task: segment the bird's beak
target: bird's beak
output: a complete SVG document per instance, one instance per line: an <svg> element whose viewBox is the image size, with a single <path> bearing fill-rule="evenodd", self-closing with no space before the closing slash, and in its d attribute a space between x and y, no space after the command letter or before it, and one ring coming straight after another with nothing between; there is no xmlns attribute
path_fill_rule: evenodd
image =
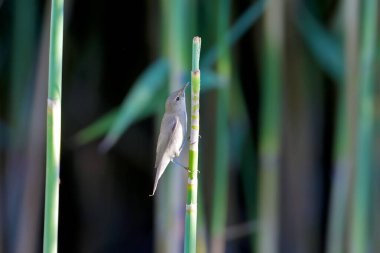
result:
<svg viewBox="0 0 380 253"><path fill-rule="evenodd" d="M185 93L186 88L189 86L189 82L187 82L184 87L180 89L180 93L181 95Z"/></svg>

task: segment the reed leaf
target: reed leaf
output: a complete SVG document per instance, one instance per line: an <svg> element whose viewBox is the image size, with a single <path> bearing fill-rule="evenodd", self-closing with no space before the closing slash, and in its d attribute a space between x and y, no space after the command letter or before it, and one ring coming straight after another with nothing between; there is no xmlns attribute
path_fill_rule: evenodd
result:
<svg viewBox="0 0 380 253"><path fill-rule="evenodd" d="M157 106L165 100L165 91L163 88L163 84L167 75L168 63L165 59L160 59L155 62L140 76L138 78L128 94L125 98L121 106L120 110L117 114L116 118L106 136L100 145L100 149L103 151L107 151L115 144L127 127L129 127L137 118L145 116L154 111ZM112 117L109 115L101 121L102 124L98 123L98 126L106 126Z"/></svg>
<svg viewBox="0 0 380 253"><path fill-rule="evenodd" d="M297 20L297 26L312 54L323 70L339 83L342 83L344 76L344 65L343 50L337 39L325 29L321 25L312 15L307 8L303 7L299 12L299 16Z"/></svg>

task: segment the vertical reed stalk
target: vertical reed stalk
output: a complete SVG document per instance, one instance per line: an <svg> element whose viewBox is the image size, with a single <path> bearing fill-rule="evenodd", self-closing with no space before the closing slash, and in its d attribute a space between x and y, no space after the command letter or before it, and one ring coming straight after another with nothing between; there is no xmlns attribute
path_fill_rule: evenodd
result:
<svg viewBox="0 0 380 253"><path fill-rule="evenodd" d="M9 142L6 146L4 159L4 170L0 169L3 174L1 183L2 187L0 194L4 194L4 200L1 204L1 208L4 213L4 228L7 232L0 231L0 237L3 234L15 235L8 238L10 240L4 240L4 248L11 252L15 252L17 245L17 236L20 232L19 227L20 223L19 210L22 205L21 198L22 200L25 181L25 177L20 177L20 174L24 175L28 168L25 157L27 140L27 134L30 127L28 123L30 118L30 108L29 106L32 92L33 71L35 56L37 13L37 1L29 0L17 0L9 2L10 12L12 19L7 22L7 26L11 26L10 43L9 76L10 85L4 89L3 77L1 83L1 92L9 90L9 103L6 107L3 102L0 107L7 110L7 120L12 130L9 133ZM1 51L7 50L7 34L1 33ZM2 61L8 58L6 55L2 54ZM2 251L2 243L3 239L0 239L0 251ZM4 10L4 2L0 2L2 10ZM6 143L0 140L1 144Z"/></svg>
<svg viewBox="0 0 380 253"><path fill-rule="evenodd" d="M168 183L158 187L155 215L156 222L155 235L155 247L157 252L162 253L177 253L181 251L183 247L183 237L182 233L184 224L184 216L178 214L182 214L183 204L185 201L185 191L183 186L185 183L185 177L182 169L173 168L174 164L169 166L165 173ZM167 57L169 61L169 90L173 91L178 89L180 85L184 83L184 71L187 61L184 46L187 36L188 30L186 24L188 20L187 2L183 0L161 0L162 14L162 30L163 34L162 43L162 50L164 57Z"/></svg>
<svg viewBox="0 0 380 253"><path fill-rule="evenodd" d="M168 205L169 200L168 187L166 184L162 184L157 190L157 196L154 200L154 252L157 253L164 253L168 252L168 248L167 244L169 234L169 230L167 229L168 223L169 203ZM168 0L160 0L160 14L161 30L160 51L161 55L168 56L168 28L170 20L169 19L169 4L170 4ZM164 108L161 109L156 118L156 131L158 134Z"/></svg>
<svg viewBox="0 0 380 253"><path fill-rule="evenodd" d="M201 46L201 37L194 37L193 41L192 60L191 85L191 123L189 157L189 168L187 190L186 215L185 234L184 253L196 253L196 235L197 213L197 199L198 181L197 177L198 171L198 150L199 128L199 112L200 104L199 100L200 96L200 77L199 62Z"/></svg>
<svg viewBox="0 0 380 253"><path fill-rule="evenodd" d="M20 146L24 146L24 141L26 138L26 126L29 119L29 110L27 108L25 101L29 102L32 74L35 57L36 33L37 1L23 0L12 1L14 13L12 41L11 70L11 82L10 93L11 97L10 104L10 119L12 124L16 130L14 135L12 137L14 148L20 148Z"/></svg>
<svg viewBox="0 0 380 253"><path fill-rule="evenodd" d="M26 252L33 253L40 252L39 246L40 244L40 234L34 232L40 229L42 218L39 214L43 203L43 188L45 155L46 135L46 118L43 116L46 111L46 104L48 77L48 67L50 16L50 2L47 2L44 12L40 43L38 47L38 53L36 74L34 83L35 85L30 115L30 122L28 126L30 130L28 134L27 155L26 159L28 168L25 174L25 184L18 227L18 235L15 253L22 253Z"/></svg>
<svg viewBox="0 0 380 253"><path fill-rule="evenodd" d="M371 219L373 220L371 223L371 230L372 234L371 239L374 240L372 246L373 252L380 252L380 241L375 239L380 236L380 216L377 214L380 209L380 184L378 183L380 180L380 169L374 169L372 172L372 190L373 194L371 201L373 203L371 206ZM375 116L375 146L374 150L372 154L374 158L374 168L379 168L380 168L380 157L376 154L380 154L380 88L379 84L380 80L380 74L377 72L377 78L375 104L376 111ZM380 67L380 58L377 54L377 67Z"/></svg>
<svg viewBox="0 0 380 253"><path fill-rule="evenodd" d="M369 252L370 237L369 228L370 185L371 173L373 159L371 155L374 147L374 97L375 67L375 56L377 41L377 37L378 0L368 0L362 2L362 17L361 26L362 28L360 52L359 84L358 95L358 119L356 161L355 165L352 206L351 235L350 252Z"/></svg>
<svg viewBox="0 0 380 253"><path fill-rule="evenodd" d="M282 74L281 72L283 31L283 23L282 14L284 5L282 0L269 0L264 15L263 67L262 78L262 88L261 86L262 97L260 117L261 121L260 130L259 153L260 165L259 208L259 222L258 253L277 253L279 227L278 222L278 183L279 171L281 111L280 109Z"/></svg>
<svg viewBox="0 0 380 253"><path fill-rule="evenodd" d="M227 33L230 19L230 10L231 0L219 0L217 10L217 49L220 56L216 63L217 73L225 79L225 83L217 91L216 120L215 153L214 174L214 184L211 227L211 253L224 252L225 250L225 230L227 217L228 189L228 180L229 154L229 130L228 125L229 103L229 98L230 90L229 85L231 77L231 58L229 53L227 41L225 39L225 34Z"/></svg>
<svg viewBox="0 0 380 253"><path fill-rule="evenodd" d="M356 119L357 97L356 99L357 89L358 57L358 21L359 17L358 13L359 7L358 0L346 0L344 4L345 58L345 75L338 101L337 124L335 150L335 167L332 182L331 199L329 209L328 233L327 237L326 250L327 253L344 253L344 247L345 228L348 214L347 211L350 180L352 177L353 164L355 164L355 141L356 127L357 123Z"/></svg>
<svg viewBox="0 0 380 253"><path fill-rule="evenodd" d="M47 108L47 136L46 171L45 202L44 235L44 253L56 253L58 244L58 222L59 200L59 178L61 123L61 90L62 68L63 34L64 0L52 0L51 11L50 51L49 66L49 82Z"/></svg>
<svg viewBox="0 0 380 253"><path fill-rule="evenodd" d="M347 156L349 147L348 140L348 134L347 115L345 109L345 96L338 97L338 103L336 125L336 131L334 153L334 169L331 184L331 195L329 204L328 227L326 250L327 253L343 253L345 224L346 224L348 203L349 185L351 175L352 167L350 163L350 158ZM344 86L342 86L340 94L344 94Z"/></svg>

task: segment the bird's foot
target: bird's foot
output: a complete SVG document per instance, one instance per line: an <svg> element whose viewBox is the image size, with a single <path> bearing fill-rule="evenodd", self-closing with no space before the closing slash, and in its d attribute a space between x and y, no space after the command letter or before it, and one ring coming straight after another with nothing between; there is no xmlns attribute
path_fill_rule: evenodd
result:
<svg viewBox="0 0 380 253"><path fill-rule="evenodd" d="M186 170L190 173L191 171L187 166ZM198 175L200 172L198 169L197 171Z"/></svg>
<svg viewBox="0 0 380 253"><path fill-rule="evenodd" d="M178 166L183 168L188 171L188 167L185 166L173 159L171 159L171 163L172 162Z"/></svg>
<svg viewBox="0 0 380 253"><path fill-rule="evenodd" d="M195 143L199 140L195 140L197 141L190 142L190 145L196 144ZM202 138L201 135L198 134L198 139L201 139ZM188 138L189 142L190 140L190 135Z"/></svg>

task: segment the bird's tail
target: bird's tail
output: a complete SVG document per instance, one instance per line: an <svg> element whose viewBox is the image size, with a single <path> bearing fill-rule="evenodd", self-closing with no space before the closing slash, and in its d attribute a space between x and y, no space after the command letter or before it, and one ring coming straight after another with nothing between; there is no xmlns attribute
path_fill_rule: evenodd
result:
<svg viewBox="0 0 380 253"><path fill-rule="evenodd" d="M160 162L157 167L155 180L154 184L153 193L150 195L148 196L153 196L156 190L158 183L158 182L160 178L164 172L166 168L170 161L170 159L168 157L164 156Z"/></svg>

